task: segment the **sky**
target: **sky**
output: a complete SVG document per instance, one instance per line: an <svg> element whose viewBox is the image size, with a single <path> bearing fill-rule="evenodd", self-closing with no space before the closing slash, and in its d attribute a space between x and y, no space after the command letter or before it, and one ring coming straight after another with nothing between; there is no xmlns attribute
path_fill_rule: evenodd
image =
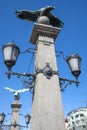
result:
<svg viewBox="0 0 87 130"><path fill-rule="evenodd" d="M16 1L10 0L0 0L0 113L5 111L7 122L8 124L11 120L11 113L12 111L10 106L11 104L14 100L14 95L10 92L4 89L4 87L9 87L15 89L21 89L24 87L20 79L15 76L11 76L10 80L8 80L7 75L4 73L8 71L7 70L6 66L4 64L2 49L3 45L5 45L9 42L14 41L16 45L20 48L21 52L28 48L34 48L34 45L30 43L30 39L32 31L34 24L33 22L28 22L17 18L15 14L15 11L24 9L29 10L36 10L41 8L45 6L51 5L55 7L55 10L52 11L53 14L59 18L64 22L64 26L62 29L55 42L55 50L59 51L61 50L64 54L64 56L70 56L71 54L78 53L82 60L81 61L81 73L79 77L80 85L79 83L78 89L75 84L69 85L65 91L61 93L64 112L64 116L68 116L66 115L71 111L76 108L83 107L87 107L87 53L87 23L87 0L34 0L14 0ZM21 72L26 72L33 73L34 71L33 65L34 61L33 54L31 53L27 53L23 54L20 54L17 60L16 64L12 69L12 71L18 72L23 73ZM26 92L21 94L20 101L22 105L20 112L22 121L23 121L24 117L27 113L31 113L32 99L32 95L30 92ZM72 75L68 66L65 60L61 57L57 57L57 63L59 72L62 78L75 79L73 75Z"/></svg>

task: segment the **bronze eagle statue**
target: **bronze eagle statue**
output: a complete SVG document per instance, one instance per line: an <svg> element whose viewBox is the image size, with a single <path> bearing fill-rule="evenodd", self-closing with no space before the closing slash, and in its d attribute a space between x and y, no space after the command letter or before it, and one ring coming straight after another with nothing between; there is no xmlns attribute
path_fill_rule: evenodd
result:
<svg viewBox="0 0 87 130"><path fill-rule="evenodd" d="M51 10L55 9L55 7L51 6L47 6L38 10L33 11L29 10L19 10L15 12L17 17L21 19L30 21L35 22L37 22L40 17L43 16L47 16L49 18L50 24L51 25L55 27L60 27L61 29L64 25L64 24L58 17L54 16L51 12Z"/></svg>

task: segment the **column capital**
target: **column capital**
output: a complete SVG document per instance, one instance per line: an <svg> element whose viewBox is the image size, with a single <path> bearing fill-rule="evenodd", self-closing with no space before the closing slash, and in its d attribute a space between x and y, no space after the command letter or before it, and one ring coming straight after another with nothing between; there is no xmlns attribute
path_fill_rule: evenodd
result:
<svg viewBox="0 0 87 130"><path fill-rule="evenodd" d="M20 109L22 105L23 104L11 104L11 107L14 108L19 108Z"/></svg>
<svg viewBox="0 0 87 130"><path fill-rule="evenodd" d="M17 108L20 109L22 105L19 101L19 100L18 96L17 99L15 96L15 99L13 103L11 105L12 110L13 108Z"/></svg>
<svg viewBox="0 0 87 130"><path fill-rule="evenodd" d="M61 29L61 28L54 27L50 25L41 24L39 23L35 23L34 26L31 36L30 41L31 43L36 44L36 42L38 38L38 36L45 36L53 38L55 41L56 39L56 38L59 33Z"/></svg>

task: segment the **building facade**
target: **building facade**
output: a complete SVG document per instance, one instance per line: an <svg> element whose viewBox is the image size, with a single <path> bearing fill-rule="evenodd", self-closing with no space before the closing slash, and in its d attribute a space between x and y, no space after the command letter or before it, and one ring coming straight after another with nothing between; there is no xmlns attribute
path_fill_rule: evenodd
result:
<svg viewBox="0 0 87 130"><path fill-rule="evenodd" d="M78 108L73 110L69 113L68 114L67 118L68 120L68 129L71 130L87 130L87 107L80 107L82 108Z"/></svg>

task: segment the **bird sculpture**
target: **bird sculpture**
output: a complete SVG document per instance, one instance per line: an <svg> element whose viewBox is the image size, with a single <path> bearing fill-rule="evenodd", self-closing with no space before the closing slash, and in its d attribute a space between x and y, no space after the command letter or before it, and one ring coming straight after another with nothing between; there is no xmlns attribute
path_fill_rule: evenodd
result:
<svg viewBox="0 0 87 130"><path fill-rule="evenodd" d="M47 6L45 7L35 11L27 10L19 10L15 12L17 17L21 19L30 21L34 22L38 22L38 20L41 16L45 16L49 18L50 24L51 25L55 27L59 27L62 28L64 24L58 17L54 16L51 12L51 10L55 9L55 7L51 6Z"/></svg>
<svg viewBox="0 0 87 130"><path fill-rule="evenodd" d="M29 91L29 88L26 88L18 90L13 89L8 87L5 87L3 88L13 93L15 97L16 96L19 96L19 94L25 92L25 91Z"/></svg>

